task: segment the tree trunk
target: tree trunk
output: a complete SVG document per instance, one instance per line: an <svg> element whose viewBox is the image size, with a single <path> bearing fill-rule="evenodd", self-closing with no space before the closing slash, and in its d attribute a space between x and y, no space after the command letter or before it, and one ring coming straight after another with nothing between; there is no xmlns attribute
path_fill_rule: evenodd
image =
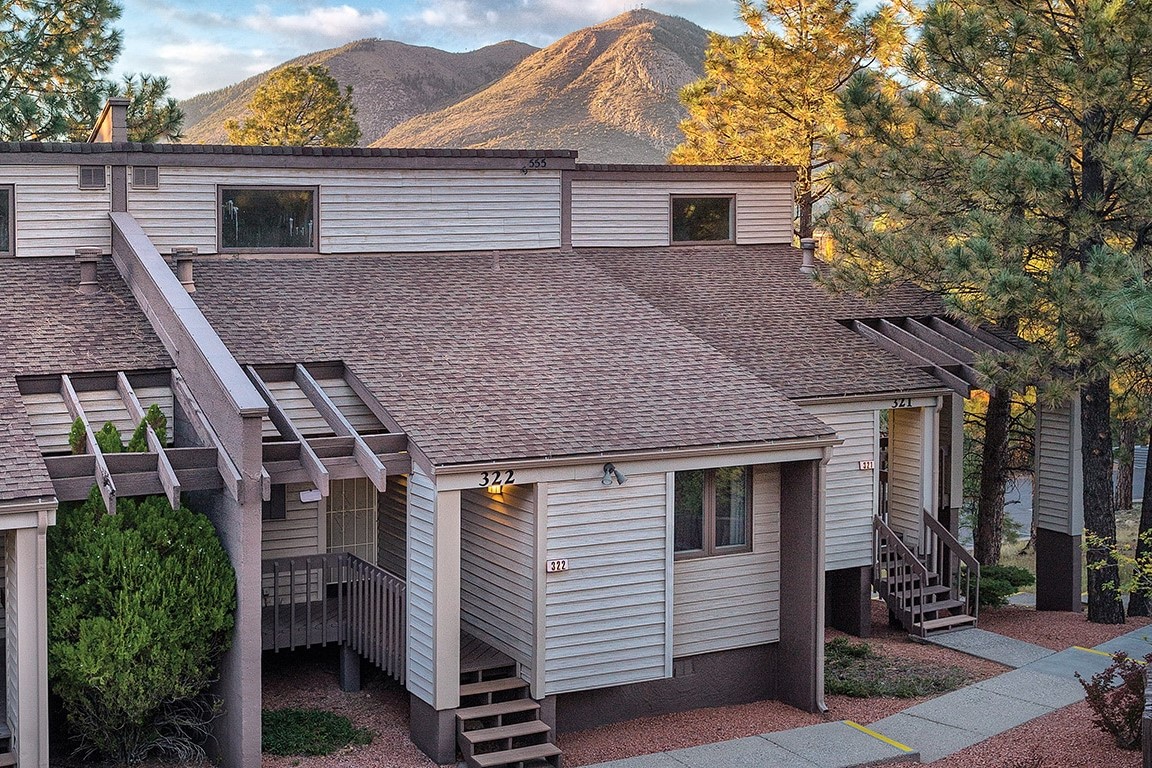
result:
<svg viewBox="0 0 1152 768"><path fill-rule="evenodd" d="M1109 377L1105 376L1084 385L1081 390L1081 420L1083 463L1083 498L1085 531L1095 542L1089 541L1086 551L1088 598L1088 621L1105 624L1121 624L1125 622L1123 606L1120 598L1118 565L1113 550L1116 543L1115 515L1112 507L1111 478L1112 473Z"/></svg>
<svg viewBox="0 0 1152 768"><path fill-rule="evenodd" d="M1116 458L1117 470L1113 506L1116 511L1132 509L1133 503L1134 461L1134 452L1138 430L1138 425L1135 420L1125 419L1120 421L1119 428L1119 447Z"/></svg>
<svg viewBox="0 0 1152 768"><path fill-rule="evenodd" d="M1135 556L1138 564L1147 561L1152 554L1152 520L1152 472L1146 469L1144 477L1139 528ZM1152 596L1148 592L1149 585L1141 584L1139 564L1134 573L1134 586L1130 594L1127 616L1152 616ZM1150 447L1152 445L1152 428L1150 428L1148 438Z"/></svg>
<svg viewBox="0 0 1152 768"><path fill-rule="evenodd" d="M798 222L797 232L800 239L811 238L814 230L813 223L813 198L810 183L806 185L798 185L797 192Z"/></svg>
<svg viewBox="0 0 1152 768"><path fill-rule="evenodd" d="M974 535L974 555L981 565L994 565L999 563L1003 534L1005 487L1011 400L1010 392L1004 389L997 388L990 392L986 414L976 524Z"/></svg>

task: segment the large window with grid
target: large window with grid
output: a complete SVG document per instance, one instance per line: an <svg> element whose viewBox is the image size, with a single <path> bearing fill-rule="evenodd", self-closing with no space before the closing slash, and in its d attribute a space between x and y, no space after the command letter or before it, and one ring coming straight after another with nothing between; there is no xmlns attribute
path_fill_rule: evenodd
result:
<svg viewBox="0 0 1152 768"><path fill-rule="evenodd" d="M676 472L674 480L674 544L677 558L708 556L751 551L751 468L742 466Z"/></svg>
<svg viewBox="0 0 1152 768"><path fill-rule="evenodd" d="M365 478L331 480L327 517L327 553L348 552L370 563L375 563L377 558L377 489Z"/></svg>

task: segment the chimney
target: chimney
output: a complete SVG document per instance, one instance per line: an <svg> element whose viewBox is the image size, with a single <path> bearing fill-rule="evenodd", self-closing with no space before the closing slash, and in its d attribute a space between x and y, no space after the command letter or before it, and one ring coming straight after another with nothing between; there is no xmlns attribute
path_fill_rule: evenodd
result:
<svg viewBox="0 0 1152 768"><path fill-rule="evenodd" d="M198 248L190 246L178 246L173 248L173 255L176 265L176 274L181 284L189 294L194 293L196 289L193 276L193 261L198 253Z"/></svg>
<svg viewBox="0 0 1152 768"><path fill-rule="evenodd" d="M814 261L815 250L817 241L813 238L801 238L802 265L799 270L804 274L814 277L817 273Z"/></svg>
<svg viewBox="0 0 1152 768"><path fill-rule="evenodd" d="M108 99L88 138L88 143L128 142L127 113L130 102L127 98L114 97Z"/></svg>
<svg viewBox="0 0 1152 768"><path fill-rule="evenodd" d="M80 280L78 290L82 295L92 295L99 292L99 286L97 280L97 268L102 255L102 250L97 247L82 247L75 250L75 258L80 267Z"/></svg>

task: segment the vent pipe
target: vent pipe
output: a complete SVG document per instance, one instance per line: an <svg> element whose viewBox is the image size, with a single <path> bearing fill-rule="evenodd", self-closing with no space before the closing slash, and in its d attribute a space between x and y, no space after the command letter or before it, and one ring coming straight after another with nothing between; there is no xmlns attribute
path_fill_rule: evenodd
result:
<svg viewBox="0 0 1152 768"><path fill-rule="evenodd" d="M97 279L97 273L98 265L102 255L102 249L97 247L82 247L75 250L75 259L80 268L80 278L78 290L80 294L87 295L96 294L99 290Z"/></svg>
<svg viewBox="0 0 1152 768"><path fill-rule="evenodd" d="M189 294L196 292L193 274L193 260L198 253L198 248L191 246L178 246L173 248L173 254L176 265L176 274L181 284Z"/></svg>
<svg viewBox="0 0 1152 768"><path fill-rule="evenodd" d="M817 241L813 238L801 238L802 263L800 270L802 273L813 277L818 273L814 263L816 243Z"/></svg>

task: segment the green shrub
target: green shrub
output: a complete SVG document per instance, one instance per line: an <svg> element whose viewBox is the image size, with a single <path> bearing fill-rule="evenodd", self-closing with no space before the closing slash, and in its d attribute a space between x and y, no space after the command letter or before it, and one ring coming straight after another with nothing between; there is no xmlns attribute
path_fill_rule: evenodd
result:
<svg viewBox="0 0 1152 768"><path fill-rule="evenodd" d="M1010 596L1017 593L1021 587L1035 585L1035 576L1029 570L1014 566L990 565L981 567L980 574L980 586L979 603L981 607L998 607L1006 605Z"/></svg>
<svg viewBox="0 0 1152 768"><path fill-rule="evenodd" d="M68 440L70 449L72 454L77 455L86 453L87 443L85 424L83 419L77 418L73 423L70 431Z"/></svg>
<svg viewBox="0 0 1152 768"><path fill-rule="evenodd" d="M126 764L150 757L186 759L203 755L201 741L218 708L204 693L215 677L215 664L230 642L235 604L235 573L208 519L184 507L173 509L163 497L118 500L117 515L107 515L95 487L85 503L61 507L57 526L49 530L48 559L49 676L53 692L60 696L80 752L97 753Z"/></svg>
<svg viewBox="0 0 1152 768"><path fill-rule="evenodd" d="M1145 666L1152 661L1152 653L1146 656L1143 664L1120 651L1112 655L1112 663L1087 681L1077 672L1076 677L1085 689L1087 701L1095 714L1093 723L1114 737L1118 746L1125 749L1137 749L1141 747L1142 735L1141 721L1145 703Z"/></svg>
<svg viewBox="0 0 1152 768"><path fill-rule="evenodd" d="M166 429L167 420L157 405L152 404L146 412L144 418L134 431L125 450L129 452L147 452L149 448L147 442L147 428L150 424L156 433L161 444L165 443L167 434Z"/></svg>
<svg viewBox="0 0 1152 768"><path fill-rule="evenodd" d="M348 718L331 712L311 709L281 709L262 711L262 750L266 753L285 756L318 756L329 755L349 745L369 744L373 738L368 730L354 728Z"/></svg>
<svg viewBox="0 0 1152 768"><path fill-rule="evenodd" d="M838 694L859 698L878 696L891 696L899 698L910 698L955 690L968 681L964 671L956 667L941 667L921 664L903 659L889 657L878 654L866 642L855 642L841 636L825 644L825 688L827 694Z"/></svg>

